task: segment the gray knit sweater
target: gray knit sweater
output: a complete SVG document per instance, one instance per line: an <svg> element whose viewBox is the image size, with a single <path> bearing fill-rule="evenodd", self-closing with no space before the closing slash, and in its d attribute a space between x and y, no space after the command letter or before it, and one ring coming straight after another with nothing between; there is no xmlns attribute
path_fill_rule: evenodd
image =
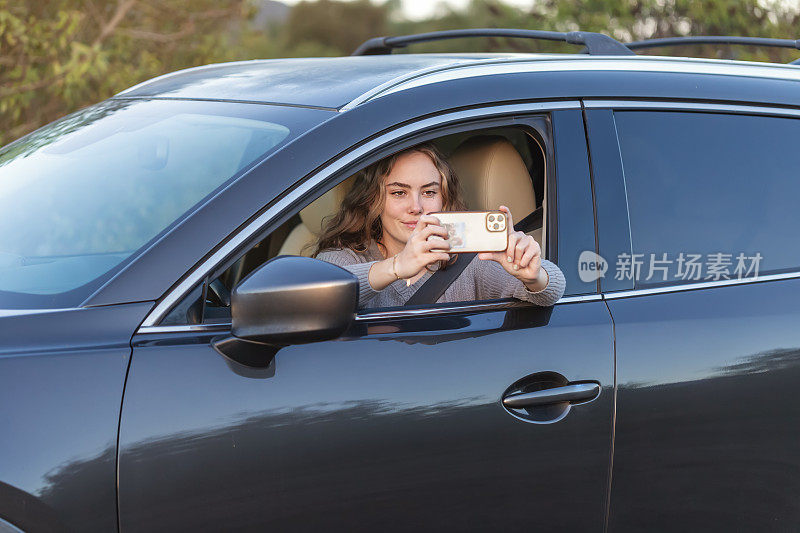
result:
<svg viewBox="0 0 800 533"><path fill-rule="evenodd" d="M551 306L561 298L565 289L565 279L559 267L552 262L542 259L541 265L549 275L548 285L540 291L531 292L517 279L504 270L502 266L492 260L479 260L477 255L437 301L438 303L507 298L511 297L530 302L540 306ZM349 249L326 250L318 254L318 258L342 267L356 275L359 281L359 308L368 308L402 306L432 274L428 271L418 280L409 287L404 280L397 280L381 291L374 290L368 280L368 273L373 263L384 259L374 241L364 253L359 253Z"/></svg>

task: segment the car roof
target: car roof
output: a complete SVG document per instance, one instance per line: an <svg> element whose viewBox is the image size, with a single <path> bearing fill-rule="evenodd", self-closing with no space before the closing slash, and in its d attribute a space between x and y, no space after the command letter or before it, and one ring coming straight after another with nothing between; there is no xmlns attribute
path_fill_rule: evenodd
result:
<svg viewBox="0 0 800 533"><path fill-rule="evenodd" d="M394 79L405 79L411 74L469 63L514 56L514 54L406 54L387 56L358 56L319 58L302 58L244 61L209 65L182 70L149 80L120 93L116 97L184 98L271 103L337 109L370 90Z"/></svg>
<svg viewBox="0 0 800 533"><path fill-rule="evenodd" d="M182 98L267 103L322 108L335 110L346 109L392 92L459 78L519 72L605 71L652 72L732 76L800 81L800 67L793 65L740 61L661 56L594 56L574 54L397 54L387 55L256 60L208 65L174 72L145 82L120 93L116 97Z"/></svg>

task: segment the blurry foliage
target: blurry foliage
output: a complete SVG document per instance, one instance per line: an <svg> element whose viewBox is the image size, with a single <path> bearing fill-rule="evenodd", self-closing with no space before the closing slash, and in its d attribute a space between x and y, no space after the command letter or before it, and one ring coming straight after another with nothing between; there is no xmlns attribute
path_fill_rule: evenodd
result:
<svg viewBox="0 0 800 533"><path fill-rule="evenodd" d="M800 28L800 4L775 0L533 0L531 9L523 11L496 0L472 0L465 10L451 10L434 19L420 22L401 22L395 25L397 34L461 28L512 28L563 31L587 31L605 33L623 42L664 37L699 35L734 35L798 39ZM552 41L494 38L455 40L414 46L410 51L566 52L577 53L581 47ZM693 45L637 51L637 54L651 54L787 62L798 57L798 51L787 49Z"/></svg>
<svg viewBox="0 0 800 533"><path fill-rule="evenodd" d="M106 98L125 88L161 73L216 61L225 57L223 51L228 25L248 15L244 0L226 2L223 7L215 0L171 0L167 3L156 0L56 0L38 1L0 0L0 106L0 145L73 110Z"/></svg>
<svg viewBox="0 0 800 533"><path fill-rule="evenodd" d="M288 43L294 47L307 47L309 55L345 55L350 53L366 40L372 37L389 34L389 10L387 6L374 4L367 0L357 0L346 2L331 0L304 0L293 7L287 22Z"/></svg>
<svg viewBox="0 0 800 533"><path fill-rule="evenodd" d="M29 0L0 0L0 146L61 116L152 77L182 68L222 61L257 58L347 55L368 37L460 28L501 27L567 31L578 30L603 32L623 41L682 35L729 35L794 38L800 23L800 4L777 0L532 0L530 10L521 10L496 0L473 0L464 10L443 9L438 16L422 21L404 21L399 16L399 0L377 3L367 0L349 1L327 0L303 1L293 7L286 22L259 29L249 24L255 12L256 0ZM556 42L482 38L451 40L412 46L402 52L578 52L577 46ZM786 62L798 57L796 50L742 47L682 46L638 53Z"/></svg>

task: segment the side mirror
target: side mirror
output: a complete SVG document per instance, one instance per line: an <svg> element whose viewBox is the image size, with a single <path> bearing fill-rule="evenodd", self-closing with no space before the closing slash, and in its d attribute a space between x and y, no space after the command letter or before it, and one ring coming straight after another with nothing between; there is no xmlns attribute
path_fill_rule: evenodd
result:
<svg viewBox="0 0 800 533"><path fill-rule="evenodd" d="M351 324L356 314L358 302L358 280L353 274L342 268L321 260L296 256L279 256L269 261L251 273L235 287L231 295L232 335L212 342L215 349L227 357L248 366L267 366L278 349L283 346L334 339L342 334Z"/></svg>

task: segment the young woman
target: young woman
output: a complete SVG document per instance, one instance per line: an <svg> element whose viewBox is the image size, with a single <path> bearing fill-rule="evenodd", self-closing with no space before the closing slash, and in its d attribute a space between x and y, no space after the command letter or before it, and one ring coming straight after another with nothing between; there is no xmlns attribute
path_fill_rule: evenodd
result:
<svg viewBox="0 0 800 533"><path fill-rule="evenodd" d="M430 276L436 267L444 267L452 257L441 250L449 249L446 230L430 212L465 210L456 175L438 151L431 145L419 145L385 158L360 172L337 213L327 224L320 237L314 256L342 267L354 273L359 279L359 304L360 308L402 306ZM563 294L565 287L564 275L555 264L541 258L541 246L530 236L513 229L512 215L506 206L498 208L507 214L508 248L502 252L478 254L437 301L450 302L514 297L543 306L553 305Z"/></svg>

